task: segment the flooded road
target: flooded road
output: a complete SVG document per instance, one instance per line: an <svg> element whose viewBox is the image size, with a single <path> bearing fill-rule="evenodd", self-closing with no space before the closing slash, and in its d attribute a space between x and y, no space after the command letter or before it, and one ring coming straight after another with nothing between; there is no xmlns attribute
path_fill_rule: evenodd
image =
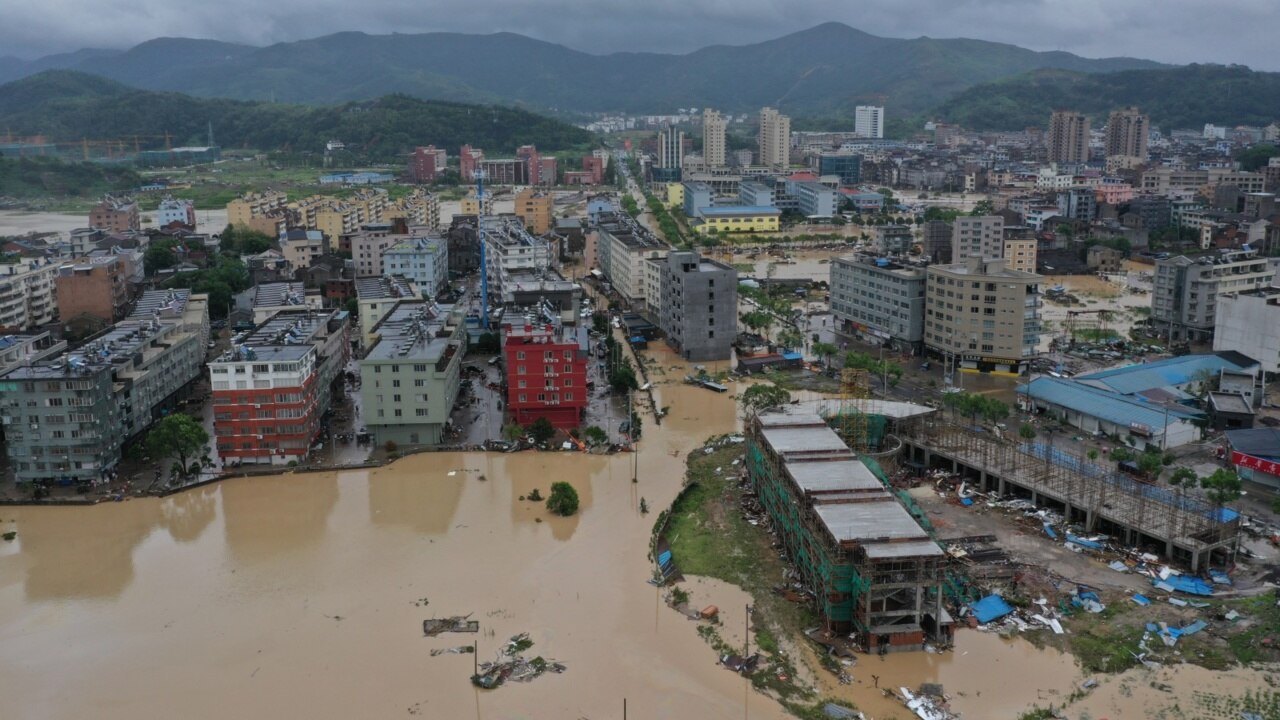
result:
<svg viewBox="0 0 1280 720"><path fill-rule="evenodd" d="M5 718L286 717L422 717L533 718L620 717L624 697L631 717L780 717L780 709L719 666L693 624L663 605L658 590L645 582L652 570L645 554L655 516L638 514L642 495L653 509L667 506L680 486L686 452L709 434L733 430L736 410L727 397L683 385L662 386L670 416L660 428L647 423L637 484L632 484L632 456L436 454L416 455L379 470L233 480L174 496L81 508L12 508L0 510L0 528L17 530L18 540L0 544L0 690ZM428 656L429 650L479 642L480 659L491 659L507 637L528 631L536 644L531 652L566 663L568 672L485 692L471 688L471 655ZM582 497L580 515L563 520L518 497L558 479L570 480ZM423 618L468 613L481 621L481 635L421 636Z"/></svg>

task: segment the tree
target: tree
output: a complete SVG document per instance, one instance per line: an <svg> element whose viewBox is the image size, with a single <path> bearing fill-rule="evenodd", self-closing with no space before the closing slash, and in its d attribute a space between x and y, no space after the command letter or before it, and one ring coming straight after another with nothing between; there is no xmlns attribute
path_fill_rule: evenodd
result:
<svg viewBox="0 0 1280 720"><path fill-rule="evenodd" d="M973 216L984 216L993 214L995 211L993 203L988 200L980 200L975 206L970 215Z"/></svg>
<svg viewBox="0 0 1280 720"><path fill-rule="evenodd" d="M638 388L639 386L635 372L629 360L625 358L609 373L608 381L610 386L615 393L624 393Z"/></svg>
<svg viewBox="0 0 1280 720"><path fill-rule="evenodd" d="M1096 462L1099 456L1099 453L1097 449L1090 448L1087 452L1086 455L1090 462Z"/></svg>
<svg viewBox="0 0 1280 720"><path fill-rule="evenodd" d="M791 403L791 394L784 388L772 384L760 383L751 386L740 395L740 400L745 410L750 414L756 414L766 409Z"/></svg>
<svg viewBox="0 0 1280 720"><path fill-rule="evenodd" d="M521 439L525 434L525 429L518 423L512 422L503 425L501 432L504 438L510 442L515 442Z"/></svg>
<svg viewBox="0 0 1280 720"><path fill-rule="evenodd" d="M1144 452L1138 457L1137 462L1140 471L1149 479L1154 480L1158 478L1164 468L1163 454L1157 450Z"/></svg>
<svg viewBox="0 0 1280 720"><path fill-rule="evenodd" d="M1242 482L1237 474L1232 470L1221 468L1210 475L1200 479L1200 485L1205 490L1208 497L1214 504L1220 508L1239 499L1242 494Z"/></svg>
<svg viewBox="0 0 1280 720"><path fill-rule="evenodd" d="M804 341L803 336L799 331L792 329L787 329L780 332L777 337L778 344L784 348L789 349L796 349L802 346Z"/></svg>
<svg viewBox="0 0 1280 720"><path fill-rule="evenodd" d="M551 491L546 503L548 510L560 516L573 516L579 509L579 497L573 486L566 482L558 481L551 484Z"/></svg>
<svg viewBox="0 0 1280 720"><path fill-rule="evenodd" d="M823 342L818 342L813 345L812 349L815 355L819 356L822 360L824 367L828 364L830 358L838 352L838 348L834 344Z"/></svg>
<svg viewBox="0 0 1280 720"><path fill-rule="evenodd" d="M145 251L143 259L144 265L144 271L147 276L153 276L157 271L169 268L176 264L176 256L172 248L166 243L154 243Z"/></svg>
<svg viewBox="0 0 1280 720"><path fill-rule="evenodd" d="M556 429L546 417L539 417L528 428L529 435L531 436L536 444L544 444L550 441L556 435Z"/></svg>
<svg viewBox="0 0 1280 720"><path fill-rule="evenodd" d="M359 303L357 298L349 298L345 305L345 309L350 315L354 317L358 316Z"/></svg>
<svg viewBox="0 0 1280 720"><path fill-rule="evenodd" d="M476 350L481 353L496 353L500 351L500 339L498 334L493 332L485 332L480 335L477 341Z"/></svg>
<svg viewBox="0 0 1280 720"><path fill-rule="evenodd" d="M1130 449L1119 447L1111 451L1111 458L1118 463L1128 462L1134 458L1134 454Z"/></svg>
<svg viewBox="0 0 1280 720"><path fill-rule="evenodd" d="M197 456L209 440L209 434L197 420L188 415L176 413L164 417L151 428L145 440L147 451L157 460L176 456L178 462L184 471L189 467L188 459Z"/></svg>
<svg viewBox="0 0 1280 720"><path fill-rule="evenodd" d="M756 332L763 330L763 334L767 339L768 333L768 328L773 324L774 320L773 316L768 313L757 310L743 314L741 317L742 324L749 329Z"/></svg>
<svg viewBox="0 0 1280 720"><path fill-rule="evenodd" d="M1023 423L1019 429L1019 433L1020 437L1026 440L1030 440L1035 438L1037 433L1034 427L1029 423Z"/></svg>
<svg viewBox="0 0 1280 720"><path fill-rule="evenodd" d="M592 316L593 329L597 332L603 335L609 335L609 321L607 315L601 312L595 312Z"/></svg>
<svg viewBox="0 0 1280 720"><path fill-rule="evenodd" d="M603 445L608 442L608 435L606 430L598 426L593 425L587 427L583 432L583 436L589 447L595 447Z"/></svg>

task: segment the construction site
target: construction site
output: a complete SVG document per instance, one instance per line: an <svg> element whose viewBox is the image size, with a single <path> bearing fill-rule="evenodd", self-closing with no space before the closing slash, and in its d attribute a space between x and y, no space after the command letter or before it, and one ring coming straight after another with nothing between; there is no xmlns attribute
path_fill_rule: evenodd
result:
<svg viewBox="0 0 1280 720"><path fill-rule="evenodd" d="M892 492L883 469L870 454L859 458L850 445L875 454L890 425L909 424L930 409L905 403L863 400L804 403L753 416L748 426L746 468L752 486L802 584L812 593L828 630L852 636L866 651L883 652L922 649L929 640L948 643L953 618L944 607L946 556L931 534L926 518L904 497ZM856 432L858 438L850 444L833 427Z"/></svg>
<svg viewBox="0 0 1280 720"><path fill-rule="evenodd" d="M1174 488L1146 483L1053 446L1051 435L1046 442L1009 438L922 405L866 398L864 371L845 371L840 398L791 404L757 414L749 420L746 435L745 474L798 586L810 593L828 632L846 635L867 652L910 650L950 643L952 626L982 594L979 584L944 547L948 546L906 489L918 478L945 473L971 492L1027 503L1063 520L1075 539L1106 536L1113 545L1187 566L1193 575L1230 566L1240 535L1240 514Z"/></svg>

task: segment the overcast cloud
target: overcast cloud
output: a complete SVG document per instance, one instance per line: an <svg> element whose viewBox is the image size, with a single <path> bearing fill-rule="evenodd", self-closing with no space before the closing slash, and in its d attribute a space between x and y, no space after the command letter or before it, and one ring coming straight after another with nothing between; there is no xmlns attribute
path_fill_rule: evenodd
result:
<svg viewBox="0 0 1280 720"><path fill-rule="evenodd" d="M1273 39L1280 22L1280 0L897 0L575 0L0 0L0 53L29 58L86 47L123 48L154 37L196 37L263 45L354 29L372 33L449 31L478 33L512 31L597 54L619 50L685 52L710 44L746 44L829 21L839 21L873 34L894 37L968 37L1014 44L1038 50L1063 50L1090 57L1127 55L1174 63L1201 62L1238 63L1265 70L1280 70L1280 56Z"/></svg>

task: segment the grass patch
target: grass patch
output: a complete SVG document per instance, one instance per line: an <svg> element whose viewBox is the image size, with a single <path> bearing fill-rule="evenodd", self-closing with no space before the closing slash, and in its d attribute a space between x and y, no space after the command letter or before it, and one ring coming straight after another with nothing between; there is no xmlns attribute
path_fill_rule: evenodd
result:
<svg viewBox="0 0 1280 720"><path fill-rule="evenodd" d="M1138 645L1143 633L1143 628L1133 627L1100 625L1078 632L1070 641L1071 650L1086 671L1093 672L1119 673L1139 663L1132 653L1138 651Z"/></svg>

